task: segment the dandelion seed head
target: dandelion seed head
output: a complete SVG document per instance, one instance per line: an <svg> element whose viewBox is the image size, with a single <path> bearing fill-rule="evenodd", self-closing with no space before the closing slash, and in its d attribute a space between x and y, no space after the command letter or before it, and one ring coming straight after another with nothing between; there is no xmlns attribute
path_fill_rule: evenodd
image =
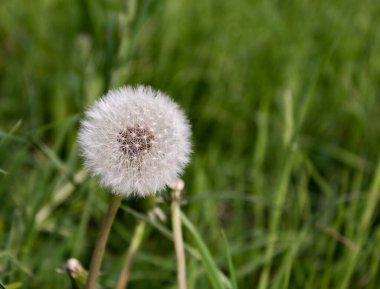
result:
<svg viewBox="0 0 380 289"><path fill-rule="evenodd" d="M185 116L177 104L164 94L149 87L142 86L132 87L127 86L122 88L110 91L93 105L86 113L85 118L82 122L78 137L86 165L94 175L98 176L102 185L110 188L113 192L128 196L132 195L143 196L156 193L175 180L188 162L191 149L190 140L190 126Z"/></svg>

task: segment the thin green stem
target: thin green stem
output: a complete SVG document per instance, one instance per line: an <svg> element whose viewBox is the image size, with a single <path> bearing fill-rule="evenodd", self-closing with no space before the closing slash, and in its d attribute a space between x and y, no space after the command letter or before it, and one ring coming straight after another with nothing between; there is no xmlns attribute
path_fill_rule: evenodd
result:
<svg viewBox="0 0 380 289"><path fill-rule="evenodd" d="M133 259L141 244L144 234L146 222L142 220L140 220L134 231L130 246L129 247L124 263L123 269L119 277L118 283L116 288L119 289L126 289L127 287L130 274L130 271L132 264Z"/></svg>
<svg viewBox="0 0 380 289"><path fill-rule="evenodd" d="M106 245L111 227L117 211L121 203L122 199L121 195L114 195L109 206L98 234L97 240L92 256L88 277L86 284L86 289L95 289L96 284L96 280L99 274L102 261Z"/></svg>
<svg viewBox="0 0 380 289"><path fill-rule="evenodd" d="M282 210L286 197L287 190L289 183L293 162L294 157L293 159L292 154L286 164L283 171L279 185L278 189L278 193L275 202L275 209L272 214L269 226L269 233L267 247L264 258L265 264L263 269L261 273L258 288L260 289L264 289L268 288L268 285L273 256L275 251L275 245L278 240L278 228L281 218Z"/></svg>
<svg viewBox="0 0 380 289"><path fill-rule="evenodd" d="M182 231L181 222L181 212L180 208L181 200L181 190L172 190L172 201L171 208L172 222L174 241L175 250L176 254L177 266L177 273L178 289L187 289L186 280L186 265L184 247Z"/></svg>

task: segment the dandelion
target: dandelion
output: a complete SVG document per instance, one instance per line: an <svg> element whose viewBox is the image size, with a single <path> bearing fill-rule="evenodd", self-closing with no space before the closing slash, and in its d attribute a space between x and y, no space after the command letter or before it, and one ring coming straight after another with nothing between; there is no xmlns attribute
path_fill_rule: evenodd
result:
<svg viewBox="0 0 380 289"><path fill-rule="evenodd" d="M175 180L188 162L190 150L190 126L184 115L177 105L168 97L162 93L144 85L135 87L124 87L120 89L110 91L92 106L86 114L86 118L82 123L79 138L86 164L93 174L99 177L101 184L117 193L127 196L133 195L144 196L160 191Z"/></svg>
<svg viewBox="0 0 380 289"><path fill-rule="evenodd" d="M125 87L110 91L98 101L87 111L79 132L79 141L86 165L93 174L99 178L102 185L110 189L114 195L99 231L98 238L93 253L85 289L94 289L96 282L110 229L122 198L134 195L141 197L154 194L175 180L189 161L190 148L190 126L186 118L178 106L166 95L149 87L143 86Z"/></svg>

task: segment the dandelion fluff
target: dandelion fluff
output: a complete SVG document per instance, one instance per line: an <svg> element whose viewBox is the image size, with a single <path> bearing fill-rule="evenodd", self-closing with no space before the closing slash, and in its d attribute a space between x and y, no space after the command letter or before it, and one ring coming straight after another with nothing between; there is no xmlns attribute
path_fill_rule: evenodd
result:
<svg viewBox="0 0 380 289"><path fill-rule="evenodd" d="M87 111L79 132L79 141L86 165L94 175L98 176L103 186L110 188L113 192L128 196L132 195L143 196L156 193L175 180L188 162L191 149L190 142L190 126L185 116L178 106L166 95L149 87L143 86L132 87L128 86L115 90L111 90L99 100Z"/></svg>

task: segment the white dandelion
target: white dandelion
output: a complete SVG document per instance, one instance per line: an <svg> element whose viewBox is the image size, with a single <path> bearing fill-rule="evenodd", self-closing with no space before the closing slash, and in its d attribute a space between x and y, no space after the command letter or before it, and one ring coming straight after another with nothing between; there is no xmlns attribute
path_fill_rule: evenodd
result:
<svg viewBox="0 0 380 289"><path fill-rule="evenodd" d="M191 149L190 140L190 125L180 108L166 95L149 87L143 86L132 87L129 86L110 91L93 105L86 113L85 118L82 122L79 134L79 141L86 164L92 173L99 177L101 184L110 189L115 193L125 196L135 195L142 196L156 193L175 180L188 162Z"/></svg>

